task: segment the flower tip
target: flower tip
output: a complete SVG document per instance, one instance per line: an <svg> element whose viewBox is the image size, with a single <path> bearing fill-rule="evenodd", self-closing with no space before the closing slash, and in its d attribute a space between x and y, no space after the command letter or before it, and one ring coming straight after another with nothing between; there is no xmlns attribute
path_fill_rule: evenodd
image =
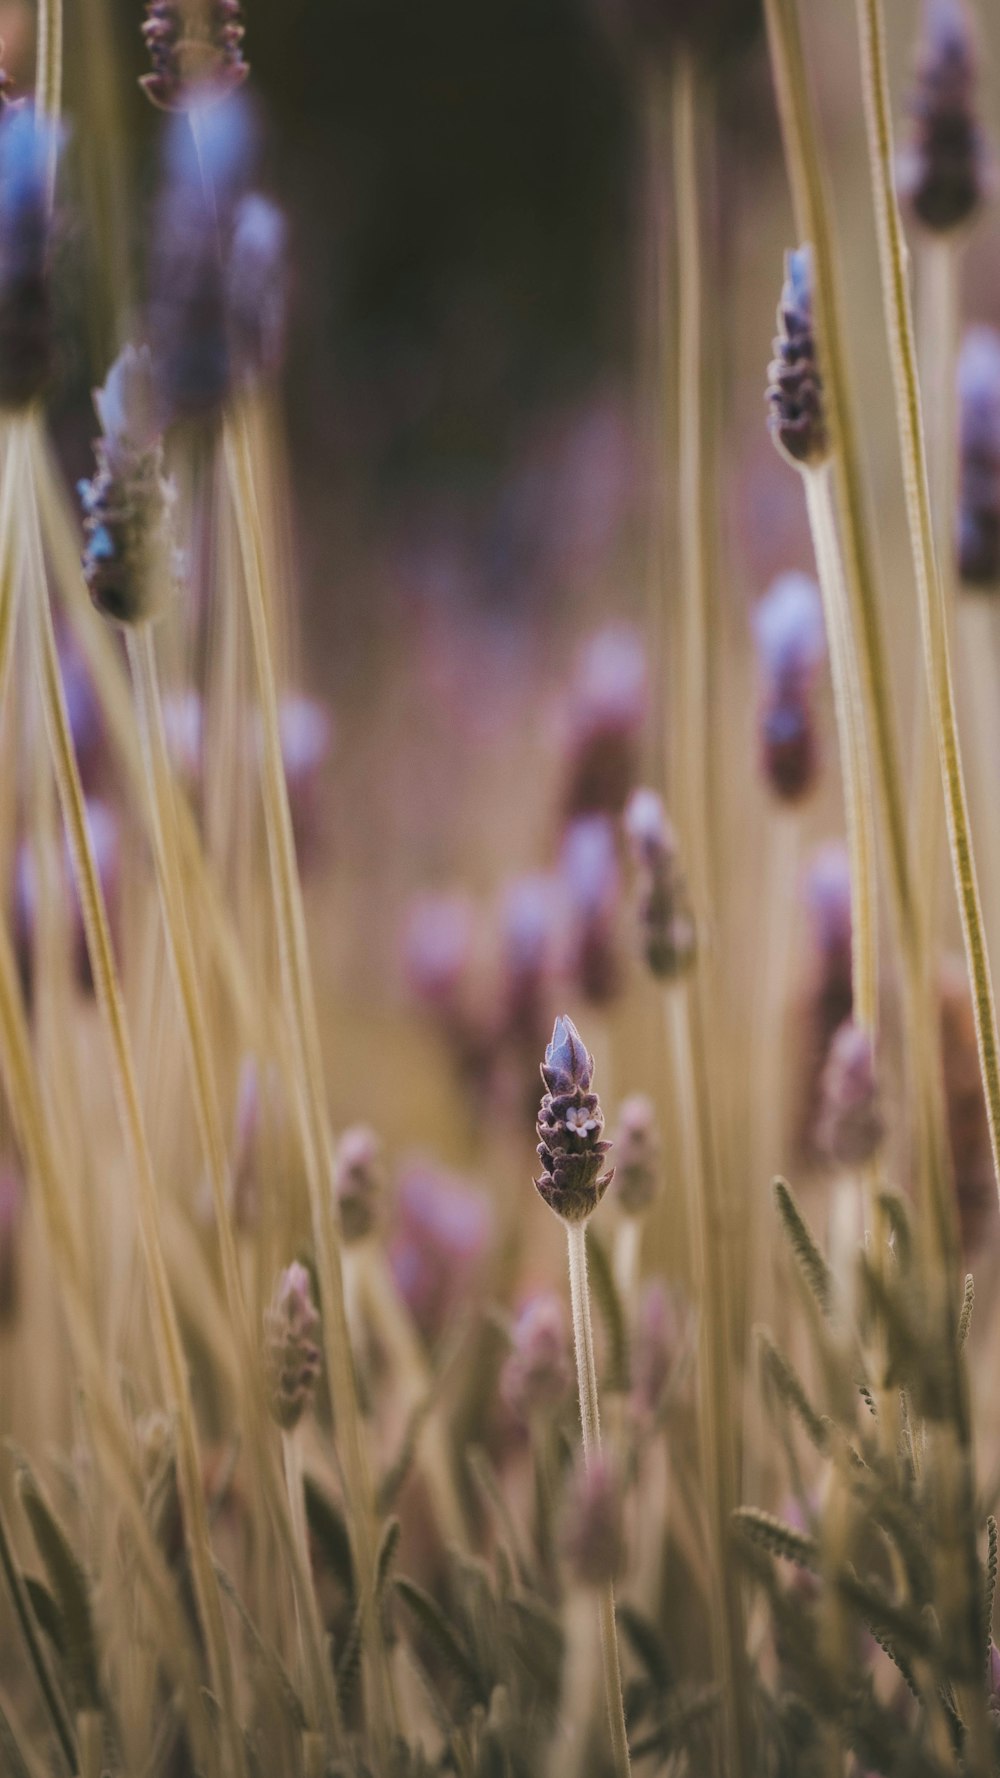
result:
<svg viewBox="0 0 1000 1778"><path fill-rule="evenodd" d="M586 1091L592 1078L594 1064L573 1021L567 1013L556 1017L552 1037L546 1049L542 1073L546 1085L552 1093L569 1091L578 1085Z"/></svg>

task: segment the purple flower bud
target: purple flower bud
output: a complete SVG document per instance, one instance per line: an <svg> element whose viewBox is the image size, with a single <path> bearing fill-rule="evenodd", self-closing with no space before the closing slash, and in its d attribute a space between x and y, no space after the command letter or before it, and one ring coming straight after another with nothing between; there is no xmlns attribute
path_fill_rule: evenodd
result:
<svg viewBox="0 0 1000 1778"><path fill-rule="evenodd" d="M544 1201L565 1223L585 1220L596 1208L613 1177L613 1171L600 1172L611 1144L602 1138L604 1120L598 1098L590 1089L595 1065L570 1017L564 1015L557 1019L541 1071L546 1090L541 1102L537 1123L538 1151L543 1171L534 1183Z"/></svg>
<svg viewBox="0 0 1000 1778"><path fill-rule="evenodd" d="M439 1013L449 1011L455 1004L470 965L473 942L473 912L468 897L457 893L423 897L412 906L404 941L404 960L409 987L417 999Z"/></svg>
<svg viewBox="0 0 1000 1778"><path fill-rule="evenodd" d="M154 227L148 318L160 411L167 419L204 418L215 412L230 392L231 370L225 260L236 206L253 177L256 137L252 109L244 95L235 96L224 106L213 102L217 95L206 90L193 101L194 126L182 115L171 116L166 133L163 182Z"/></svg>
<svg viewBox="0 0 1000 1778"><path fill-rule="evenodd" d="M334 1173L335 1193L344 1244L352 1244L367 1238L376 1227L384 1191L384 1178L380 1143L374 1132L366 1125L354 1125L344 1131L337 1146Z"/></svg>
<svg viewBox="0 0 1000 1778"><path fill-rule="evenodd" d="M917 219L931 232L949 232L965 222L979 206L989 182L988 158L976 114L977 55L972 21L964 0L924 0L924 31L909 108L913 122L911 140L899 158L898 183L901 197L909 203Z"/></svg>
<svg viewBox="0 0 1000 1778"><path fill-rule="evenodd" d="M280 1275L266 1320L266 1357L269 1380L271 1413L284 1432L293 1430L312 1401L320 1369L320 1351L317 1343L320 1324L319 1316L312 1299L310 1274L303 1265L294 1262Z"/></svg>
<svg viewBox="0 0 1000 1778"><path fill-rule="evenodd" d="M691 1318L685 1315L679 1296L661 1278L653 1277L646 1281L641 1293L631 1345L631 1382L630 1405L637 1420L644 1425L654 1421L661 1411L669 1382L686 1343L687 1329L684 1322Z"/></svg>
<svg viewBox="0 0 1000 1778"><path fill-rule="evenodd" d="M813 278L811 249L805 246L786 253L785 279L778 310L778 335L773 343L775 356L768 370L768 424L776 446L796 465L815 465L826 459L829 449L822 381L818 366L813 318Z"/></svg>
<svg viewBox="0 0 1000 1778"><path fill-rule="evenodd" d="M564 1519L563 1549L574 1577L582 1586L601 1587L620 1577L625 1561L624 1517L621 1482L613 1463L605 1454L598 1452L589 1461L579 1460L570 1488Z"/></svg>
<svg viewBox="0 0 1000 1778"><path fill-rule="evenodd" d="M503 1398L518 1418L527 1425L536 1414L549 1412L564 1402L572 1388L573 1370L565 1312L560 1297L546 1290L531 1298L521 1309L511 1331L512 1350L502 1369L500 1383Z"/></svg>
<svg viewBox="0 0 1000 1778"><path fill-rule="evenodd" d="M621 877L614 823L608 815L595 814L576 818L565 831L558 864L568 906L573 972L583 996L596 1004L604 1004L618 994L622 977L622 959L619 938L619 921L621 905Z"/></svg>
<svg viewBox="0 0 1000 1778"><path fill-rule="evenodd" d="M620 1108L618 1125L613 1143L616 1160L616 1198L626 1215L638 1216L644 1213L655 1197L660 1185L659 1140L653 1103L645 1094L634 1094L624 1100Z"/></svg>
<svg viewBox="0 0 1000 1778"><path fill-rule="evenodd" d="M333 748L334 730L333 719L327 706L319 700L300 695L287 695L280 701L279 724L282 754L297 852L300 867L304 868L315 858L320 846L323 774Z"/></svg>
<svg viewBox="0 0 1000 1778"><path fill-rule="evenodd" d="M549 998L557 968L562 921L558 886L552 877L529 874L508 884L501 907L501 984L502 1022L505 1034L521 1042L536 1043L547 1023Z"/></svg>
<svg viewBox="0 0 1000 1778"><path fill-rule="evenodd" d="M779 577L753 610L753 623L762 688L760 728L764 772L775 793L784 800L797 800L813 786L819 761L813 704L815 679L827 651L820 589L808 576L790 572Z"/></svg>
<svg viewBox="0 0 1000 1778"><path fill-rule="evenodd" d="M850 869L846 849L840 841L825 844L817 850L808 871L805 886L806 905L812 917L816 947L828 971L850 975L852 936Z"/></svg>
<svg viewBox="0 0 1000 1778"><path fill-rule="evenodd" d="M654 975L668 980L683 972L693 962L696 946L695 928L684 878L679 862L676 838L658 793L642 787L631 794L624 812L624 825L637 871L638 917L646 963Z"/></svg>
<svg viewBox="0 0 1000 1778"><path fill-rule="evenodd" d="M156 408L152 360L147 348L126 347L112 367L103 389L96 392L93 400L105 432L95 445L96 476L78 484L84 513L84 573L94 605L107 617L122 624L134 624L152 614L158 578L166 578L169 566L166 527L173 491L162 474L162 453Z"/></svg>
<svg viewBox="0 0 1000 1778"><path fill-rule="evenodd" d="M637 772L641 740L648 709L648 672L642 641L633 627L616 623L600 631L589 640L582 653L570 692L570 730L567 753L567 788L564 806L568 820L592 814L619 815Z"/></svg>
<svg viewBox="0 0 1000 1778"><path fill-rule="evenodd" d="M48 164L55 126L38 118L28 104L0 111L0 408L21 409L42 393L51 372L52 347L49 263L50 227L48 185Z"/></svg>
<svg viewBox="0 0 1000 1778"><path fill-rule="evenodd" d="M821 1103L817 1129L817 1144L833 1160L845 1166L862 1165L873 1157L882 1142L884 1131L875 1076L873 1048L870 1035L848 1019L837 1030L831 1043L821 1082Z"/></svg>
<svg viewBox="0 0 1000 1778"><path fill-rule="evenodd" d="M389 1259L396 1285L423 1336L430 1342L438 1338L459 1308L470 1299L480 1276L493 1232L493 1214L488 1200L456 1177L420 1163L409 1168L400 1182L389 1245Z"/></svg>
<svg viewBox="0 0 1000 1778"><path fill-rule="evenodd" d="M227 275L231 346L236 378L251 386L273 379L281 369L285 348L288 288L288 232L286 218L277 205L258 193L251 193L242 199L235 212Z"/></svg>
<svg viewBox="0 0 1000 1778"><path fill-rule="evenodd" d="M959 441L958 562L961 579L969 587L994 588L1000 580L1000 332L981 325L966 331L958 361Z"/></svg>

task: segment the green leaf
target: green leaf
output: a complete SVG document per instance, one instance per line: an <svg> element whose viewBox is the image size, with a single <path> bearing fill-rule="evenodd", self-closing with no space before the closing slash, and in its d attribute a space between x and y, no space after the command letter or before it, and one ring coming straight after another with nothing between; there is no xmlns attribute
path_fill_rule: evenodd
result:
<svg viewBox="0 0 1000 1778"><path fill-rule="evenodd" d="M99 1676L97 1642L91 1607L89 1582L84 1570L71 1549L69 1541L29 1463L18 1454L17 1487L59 1610L65 1647L64 1660L70 1690L76 1710L101 1710L103 1706Z"/></svg>
<svg viewBox="0 0 1000 1778"><path fill-rule="evenodd" d="M787 1182L779 1177L774 1181L774 1191L779 1215L803 1277L824 1315L829 1315L832 1300L832 1278L828 1267L808 1226L793 1197Z"/></svg>
<svg viewBox="0 0 1000 1778"><path fill-rule="evenodd" d="M213 1564L220 1587L235 1608L257 1658L273 1681L275 1691L292 1723L300 1733L308 1726L305 1711L299 1695L277 1650L263 1638L245 1605L233 1581L221 1563L216 1559Z"/></svg>
<svg viewBox="0 0 1000 1778"><path fill-rule="evenodd" d="M5 1516L0 1507L0 1562L32 1667L34 1671L66 1763L71 1772L76 1772L78 1764L74 1731L39 1638L37 1621L33 1612L23 1573L17 1561Z"/></svg>
<svg viewBox="0 0 1000 1778"><path fill-rule="evenodd" d="M304 1490L308 1528L328 1566L336 1576L352 1601L355 1597L353 1561L349 1536L343 1514L311 1476L305 1475Z"/></svg>
<svg viewBox="0 0 1000 1778"><path fill-rule="evenodd" d="M814 1572L819 1572L819 1551L815 1540L801 1533L770 1514L751 1507L740 1507L734 1512L733 1519L736 1526L747 1538L772 1554L791 1561Z"/></svg>
<svg viewBox="0 0 1000 1778"><path fill-rule="evenodd" d="M399 1576L394 1579L395 1588L449 1669L459 1680L463 1688L474 1700L485 1703L484 1687L478 1670L466 1652L462 1640L436 1601L420 1587L406 1577Z"/></svg>

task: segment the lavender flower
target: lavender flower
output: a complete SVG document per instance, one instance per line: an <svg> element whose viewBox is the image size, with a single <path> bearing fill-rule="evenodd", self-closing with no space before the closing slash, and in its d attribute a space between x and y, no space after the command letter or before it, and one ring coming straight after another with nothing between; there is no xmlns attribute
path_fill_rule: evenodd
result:
<svg viewBox="0 0 1000 1778"><path fill-rule="evenodd" d="M21 409L37 398L48 383L52 362L52 342L49 273L50 220L49 216L48 165L54 125L37 119L32 108L28 105L0 109L0 408Z"/></svg>
<svg viewBox="0 0 1000 1778"><path fill-rule="evenodd" d="M614 1170L601 1171L611 1144L602 1138L604 1119L597 1095L590 1091L594 1065L572 1020L566 1015L557 1018L541 1071L545 1089L537 1119L538 1151L543 1171L534 1183L545 1203L566 1223L583 1221L593 1213L612 1179Z"/></svg>
<svg viewBox="0 0 1000 1778"><path fill-rule="evenodd" d="M367 1238L375 1229L384 1192L384 1181L380 1142L369 1126L359 1124L345 1129L337 1146L334 1171L334 1187L344 1244L352 1244Z"/></svg>
<svg viewBox="0 0 1000 1778"><path fill-rule="evenodd" d="M612 1460L599 1451L587 1462L579 1461L572 1480L564 1518L563 1549L574 1577L580 1585L600 1588L616 1580L624 1568L625 1546L622 1491L620 1479Z"/></svg>
<svg viewBox="0 0 1000 1778"><path fill-rule="evenodd" d="M608 1003L621 988L622 962L619 940L619 920L621 901L621 882L615 828L610 816L596 814L577 818L565 831L560 856L560 876L566 897L571 938L572 968L581 993L586 999L598 1005Z"/></svg>
<svg viewBox="0 0 1000 1778"><path fill-rule="evenodd" d="M156 412L152 359L147 348L126 347L112 366L103 389L97 391L93 399L103 430L94 447L98 470L92 480L78 483L84 514L84 574L95 606L107 617L128 627L149 617L154 609L157 575L167 570L166 528L173 491L163 476L162 446Z"/></svg>
<svg viewBox="0 0 1000 1778"><path fill-rule="evenodd" d="M676 837L657 793L643 787L633 792L625 808L624 823L637 874L638 894L638 917L646 963L655 976L668 980L684 972L694 960L696 945L695 926L679 861Z"/></svg>
<svg viewBox="0 0 1000 1778"><path fill-rule="evenodd" d="M620 1108L618 1126L613 1140L616 1159L616 1199L625 1213L632 1216L642 1215L652 1202L660 1186L659 1143L654 1107L651 1100L645 1094L634 1094L624 1100Z"/></svg>
<svg viewBox="0 0 1000 1778"><path fill-rule="evenodd" d="M631 1345L631 1380L630 1403L633 1415L640 1424L647 1425L655 1420L661 1411L669 1382L685 1345L687 1332L683 1305L676 1292L670 1289L662 1278L652 1277L644 1284L639 1302Z"/></svg>
<svg viewBox="0 0 1000 1778"><path fill-rule="evenodd" d="M471 1295L480 1276L493 1231L493 1219L489 1200L454 1176L422 1163L410 1167L400 1181L389 1245L389 1262L398 1289L424 1338L432 1343Z"/></svg>
<svg viewBox="0 0 1000 1778"><path fill-rule="evenodd" d="M557 881L544 875L528 875L509 882L503 897L500 919L501 931L501 977L500 986L501 1022L506 1037L520 1045L537 1045L547 1028L550 995L556 970L561 922Z"/></svg>
<svg viewBox="0 0 1000 1778"><path fill-rule="evenodd" d="M179 0L148 0L142 32L151 63L151 71L140 79L140 86L157 108L168 110L185 109L193 102L203 82L209 78L219 98L244 81L249 71L243 55L244 28L239 0L213 0L196 15ZM195 18L199 27L195 35L190 34Z"/></svg>
<svg viewBox="0 0 1000 1778"><path fill-rule="evenodd" d="M817 584L806 575L792 572L780 576L754 608L753 625L761 682L760 742L765 776L778 798L796 802L814 785L818 764L818 744L813 706L816 675L826 655L826 640L821 598Z"/></svg>
<svg viewBox="0 0 1000 1778"><path fill-rule="evenodd" d="M962 581L969 587L992 588L1000 581L1000 334L993 328L982 326L967 330L958 361L959 439L958 565Z"/></svg>
<svg viewBox="0 0 1000 1778"><path fill-rule="evenodd" d="M596 814L618 816L637 774L641 738L648 710L648 673L642 641L632 626L614 623L591 637L583 650L570 691L570 730L567 744L565 810L567 819Z"/></svg>
<svg viewBox="0 0 1000 1778"><path fill-rule="evenodd" d="M250 193L241 200L235 211L227 272L227 295L234 375L238 381L251 387L276 377L284 358L287 318L288 278L287 266L288 234L286 218L279 207L259 193Z"/></svg>
<svg viewBox="0 0 1000 1778"><path fill-rule="evenodd" d="M514 1323L511 1333L512 1350L501 1371L500 1388L504 1399L518 1418L526 1424L537 1414L552 1411L566 1400L573 1384L573 1368L565 1313L561 1299L554 1292L546 1291L533 1296L522 1308Z"/></svg>
<svg viewBox="0 0 1000 1778"><path fill-rule="evenodd" d="M969 219L981 203L989 177L987 155L975 109L977 58L972 21L964 0L924 0L924 31L909 108L913 122L911 141L900 157L897 180L901 194L925 228L940 233L951 231Z"/></svg>
<svg viewBox="0 0 1000 1778"><path fill-rule="evenodd" d="M256 135L252 109L244 94L219 107L212 89L201 87L191 101L194 129L185 116L171 116L166 132L163 177L155 220L148 309L148 325L161 413L168 419L202 419L213 415L229 393L232 375L227 284L225 261L237 208L253 177Z"/></svg>
<svg viewBox="0 0 1000 1778"><path fill-rule="evenodd" d="M818 366L813 317L813 278L811 249L806 246L786 253L785 278L778 310L778 334L774 342L775 357L768 370L768 423L774 443L795 466L814 466L825 460L829 450L822 380Z"/></svg>
<svg viewBox="0 0 1000 1778"><path fill-rule="evenodd" d="M320 1321L312 1300L310 1274L303 1265L294 1262L280 1275L266 1320L266 1358L270 1389L271 1412L278 1425L286 1432L293 1430L312 1401L320 1369L320 1351L317 1343Z"/></svg>
<svg viewBox="0 0 1000 1778"><path fill-rule="evenodd" d="M873 1046L869 1035L851 1020L846 1020L834 1034L822 1076L820 1113L817 1125L817 1143L831 1159L848 1166L862 1165L873 1157L881 1143L884 1133L874 1068Z"/></svg>

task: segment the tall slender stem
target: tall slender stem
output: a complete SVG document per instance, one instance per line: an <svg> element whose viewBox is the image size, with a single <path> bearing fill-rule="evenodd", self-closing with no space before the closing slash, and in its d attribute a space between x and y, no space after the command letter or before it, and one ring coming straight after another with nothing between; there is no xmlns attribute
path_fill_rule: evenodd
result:
<svg viewBox="0 0 1000 1778"><path fill-rule="evenodd" d="M683 747L681 751L683 832L696 906L704 919L710 898L711 856L711 790L709 621L711 540L710 471L704 347L705 288L700 208L698 138L700 88L696 62L690 54L678 51L674 83L674 174L677 223L678 293L679 520L678 525L681 595L681 698Z"/></svg>
<svg viewBox="0 0 1000 1778"><path fill-rule="evenodd" d="M62 687L57 646L48 596L30 460L30 441L20 428L11 441L23 454L24 518L30 569L30 606L36 667L57 784L72 855L95 987L108 1036L117 1106L136 1180L140 1228L153 1301L152 1324L164 1389L177 1420L180 1484L189 1539L192 1573L204 1631L213 1687L220 1701L231 1770L240 1775L244 1770L244 1748L236 1703L234 1677L212 1558L193 1409L182 1341L162 1247L158 1195L104 899L87 824L85 806ZM36 425L30 417L22 427Z"/></svg>
<svg viewBox="0 0 1000 1778"><path fill-rule="evenodd" d="M803 479L826 620L844 795L851 883L853 1018L864 1030L873 1035L877 1022L877 889L873 811L866 732L860 701L859 681L831 495L829 465L804 471Z"/></svg>
<svg viewBox="0 0 1000 1778"><path fill-rule="evenodd" d="M928 695L938 744L954 880L972 989L975 1026L986 1101L995 1176L1000 1194L1000 1041L981 908L954 701L947 622L937 565L906 250L893 181L893 155L883 16L879 0L857 0L864 97L887 329L890 345L912 557L917 588Z"/></svg>
<svg viewBox="0 0 1000 1778"><path fill-rule="evenodd" d="M566 1224L570 1288L584 1460L589 1465L601 1450L597 1373L594 1351L586 1251L586 1220ZM613 1584L609 1581L599 1589L599 1617L608 1719L614 1765L618 1778L627 1778L631 1771L624 1713L615 1613Z"/></svg>
<svg viewBox="0 0 1000 1778"><path fill-rule="evenodd" d="M369 1719L376 1746L386 1750L394 1730L394 1701L374 1604L374 1584L376 1508L352 1365L339 1246L332 1205L332 1143L300 885L282 753L264 581L265 550L255 486L247 415L237 413L226 422L225 453L239 530L263 732L263 800L288 1028L301 1074L307 1182L322 1303L325 1355L348 1496L364 1637L374 1695Z"/></svg>

